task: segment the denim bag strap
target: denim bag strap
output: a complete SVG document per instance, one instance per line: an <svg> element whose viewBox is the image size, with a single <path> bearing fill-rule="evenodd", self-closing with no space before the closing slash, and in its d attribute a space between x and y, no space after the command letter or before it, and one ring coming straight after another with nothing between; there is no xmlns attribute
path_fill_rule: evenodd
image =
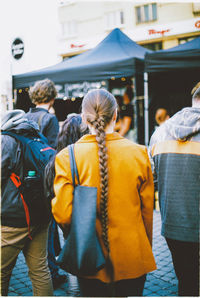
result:
<svg viewBox="0 0 200 298"><path fill-rule="evenodd" d="M77 178L78 184L80 184L78 172L76 163L74 153L74 144L72 144L68 146L69 150L70 164L72 177L74 189L76 185L75 182L75 175Z"/></svg>

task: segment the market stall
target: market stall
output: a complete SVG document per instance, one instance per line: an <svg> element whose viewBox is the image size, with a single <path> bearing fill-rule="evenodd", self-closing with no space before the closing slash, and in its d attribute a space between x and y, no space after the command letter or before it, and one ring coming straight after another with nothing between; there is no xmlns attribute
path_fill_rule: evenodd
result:
<svg viewBox="0 0 200 298"><path fill-rule="evenodd" d="M146 52L151 52L133 41L125 34L120 29L116 28L101 42L93 49L69 59L63 61L53 66L39 70L13 76L13 85L14 89L24 88L33 85L35 81L47 78L51 79L60 89L60 97L80 97L84 95L89 88L94 88L93 85L106 88L111 91L116 90L116 86L124 84L124 87L130 79L134 77L133 82L135 94L134 98L135 106L135 125L138 129L138 143L144 143L144 128L143 105L143 84L144 56ZM64 106L67 103L61 103L61 100L58 105L62 105L61 111L65 110ZM83 90L78 93L77 90ZM74 89L74 96L72 90Z"/></svg>
<svg viewBox="0 0 200 298"><path fill-rule="evenodd" d="M149 52L148 50L140 46L123 33L120 29L116 28L101 42L93 49L81 54L61 62L53 66L35 71L13 76L13 85L15 89L25 87L32 85L35 81L43 79L47 77L56 83L69 83L89 81L97 81L107 79L133 76L138 72L143 72L144 63L143 62L145 53Z"/></svg>
<svg viewBox="0 0 200 298"><path fill-rule="evenodd" d="M169 112L171 116L179 110L186 106L191 106L191 91L195 84L200 81L200 36L188 42L169 49L145 54L145 75L144 73L145 80L144 84L145 86L145 126L146 124L145 131L146 134L145 139L145 144L148 144L149 138L154 128L154 117L156 109L160 107L166 108Z"/></svg>

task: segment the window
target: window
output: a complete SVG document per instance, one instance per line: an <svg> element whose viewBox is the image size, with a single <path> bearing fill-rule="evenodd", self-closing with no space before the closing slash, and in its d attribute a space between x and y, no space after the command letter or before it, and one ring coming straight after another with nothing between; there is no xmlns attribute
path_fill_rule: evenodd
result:
<svg viewBox="0 0 200 298"><path fill-rule="evenodd" d="M179 44L184 44L184 43L192 40L196 37L198 36L190 36L192 37L180 38L179 38L178 42L179 40Z"/></svg>
<svg viewBox="0 0 200 298"><path fill-rule="evenodd" d="M75 0L59 0L58 3L59 6L67 6L75 3Z"/></svg>
<svg viewBox="0 0 200 298"><path fill-rule="evenodd" d="M62 26L62 30L63 36L70 37L75 36L77 33L77 23L74 21L68 21L70 22L63 23Z"/></svg>
<svg viewBox="0 0 200 298"><path fill-rule="evenodd" d="M116 11L114 12L110 12L106 14L106 28L108 29L112 29L117 27L121 27L124 23L124 15L123 11Z"/></svg>
<svg viewBox="0 0 200 298"><path fill-rule="evenodd" d="M142 46L150 50L155 51L162 50L162 42L155 42L157 43L153 43L143 44Z"/></svg>
<svg viewBox="0 0 200 298"><path fill-rule="evenodd" d="M200 3L193 3L193 14L196 16L200 15Z"/></svg>
<svg viewBox="0 0 200 298"><path fill-rule="evenodd" d="M151 21L153 21L157 20L157 4L155 3L151 3L153 4L150 4L139 6L135 8L136 14L136 22L139 23L143 23Z"/></svg>

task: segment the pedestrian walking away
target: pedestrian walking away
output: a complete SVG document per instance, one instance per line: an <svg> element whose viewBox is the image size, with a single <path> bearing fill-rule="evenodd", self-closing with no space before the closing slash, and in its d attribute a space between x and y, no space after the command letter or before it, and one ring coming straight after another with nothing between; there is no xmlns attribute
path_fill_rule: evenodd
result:
<svg viewBox="0 0 200 298"><path fill-rule="evenodd" d="M97 187L97 206L96 229L97 235L106 260L106 265L95 274L88 276L78 276L81 295L89 297L94 296L117 296L141 296L147 273L156 269L156 266L152 251L152 229L154 189L150 163L147 150L144 146L138 145L114 132L115 123L117 115L117 104L114 96L104 89L96 89L88 92L82 102L82 118L91 131L74 144L74 150L80 183L82 186ZM73 181L71 175L69 154L67 147L57 154L55 162L56 175L54 182L55 197L52 201L52 212L56 221L65 228L69 228L71 220L73 200Z"/></svg>
<svg viewBox="0 0 200 298"><path fill-rule="evenodd" d="M88 131L86 125L82 124L81 116L77 114L73 114L68 116L68 117L64 122L61 128L60 132L58 136L57 151L58 152L69 145L74 143L83 135ZM50 252L48 258L53 277L55 278L52 279L53 283L54 289L58 288L59 286L67 280L66 275L62 275L58 274L58 266L55 262L55 257L60 253L60 249L56 249L56 245L54 243L54 237L51 237L51 235L56 235L53 233L49 233L49 241L53 242L49 245L49 250ZM44 179L45 185L45 192L49 205L54 196L55 196L53 187L53 183L55 176L55 155L50 160L45 169L45 175ZM51 229L55 229L57 225L54 219L52 219L52 223L50 227ZM65 232L64 235L65 237Z"/></svg>
<svg viewBox="0 0 200 298"><path fill-rule="evenodd" d="M48 79L37 81L31 88L30 86L29 95L32 101L36 106L36 107L30 109L26 115L27 119L35 121L39 125L40 131L47 139L50 146L56 149L57 142L57 138L59 130L59 124L56 116L50 113L49 112L54 103L57 93L56 89L53 82Z"/></svg>
<svg viewBox="0 0 200 298"><path fill-rule="evenodd" d="M135 135L136 131L134 129L134 108L132 103L131 103L134 94L132 86L128 85L125 90L123 97L123 102L121 106L120 107L120 121L119 119L120 127L119 134L133 141L135 141L136 137Z"/></svg>
<svg viewBox="0 0 200 298"><path fill-rule="evenodd" d="M26 203L22 194L25 186L24 174L25 170L24 158L20 141L9 135L4 134L1 138L1 226L1 292L2 296L7 296L10 278L18 256L22 250L29 270L29 274L33 288L33 294L36 296L53 296L53 291L51 278L47 263L47 239L49 219L44 216L39 218L36 216L37 220L34 221L29 215ZM25 118L25 113L21 110L13 110L1 115L1 132L12 132L20 136L39 138L39 129L36 123ZM31 200L32 193L29 195Z"/></svg>
<svg viewBox="0 0 200 298"><path fill-rule="evenodd" d="M59 124L56 116L49 112L53 105L56 97L57 93L54 83L48 79L43 79L45 80L38 81L31 87L29 91L29 95L32 101L36 106L36 107L30 109L26 116L30 120L35 121L39 126L40 132L46 137L48 142L51 147L56 148L57 146L57 138L59 130ZM52 278L54 289L56 289L61 283L65 281L66 277L65 275L59 275L59 267L56 263L56 256L60 251L60 244L57 225L53 218L52 219L49 226L48 237L48 263L50 270Z"/></svg>
<svg viewBox="0 0 200 298"><path fill-rule="evenodd" d="M173 263L178 280L178 290L179 296L199 296L199 218L200 168L200 87L195 92L192 99L192 107L187 107L181 110L159 127L151 137L149 151L158 185L158 191L162 222L162 226L161 233L165 238L172 255Z"/></svg>

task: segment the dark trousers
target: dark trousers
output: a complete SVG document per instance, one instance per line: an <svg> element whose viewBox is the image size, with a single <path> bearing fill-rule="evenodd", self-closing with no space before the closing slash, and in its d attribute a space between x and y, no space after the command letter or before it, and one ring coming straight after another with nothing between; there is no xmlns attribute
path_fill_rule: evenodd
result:
<svg viewBox="0 0 200 298"><path fill-rule="evenodd" d="M166 238L167 243L172 255L172 257L174 268L178 281L178 296L199 296L199 243L189 242L185 242Z"/></svg>
<svg viewBox="0 0 200 298"><path fill-rule="evenodd" d="M59 251L59 237L57 228L57 224L53 218L49 226L48 239L48 264L52 278L52 279L58 275L59 267L56 263L56 258L54 258L58 255Z"/></svg>
<svg viewBox="0 0 200 298"><path fill-rule="evenodd" d="M101 281L96 279L92 279L78 278L79 285L80 289L80 293L82 297L108 297L112 296L117 297L138 296L142 296L142 293L144 288L144 284L146 279L146 275L144 275L140 277L135 279L130 279L122 280L115 282L112 289L110 285L102 282Z"/></svg>

